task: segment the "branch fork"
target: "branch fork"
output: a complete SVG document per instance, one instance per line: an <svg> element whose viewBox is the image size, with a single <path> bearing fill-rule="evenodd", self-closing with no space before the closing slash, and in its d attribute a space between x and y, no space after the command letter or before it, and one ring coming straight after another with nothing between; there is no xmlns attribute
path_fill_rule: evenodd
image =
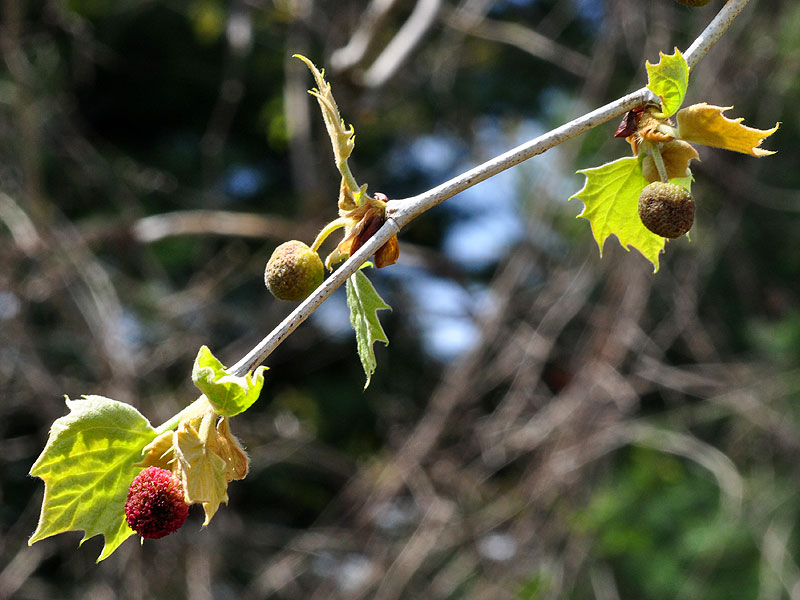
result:
<svg viewBox="0 0 800 600"><path fill-rule="evenodd" d="M375 252L415 218L453 196L505 170L517 165L589 130L621 116L634 108L659 101L648 88L644 87L592 111L481 164L423 193L404 199L389 200L386 204L386 221L380 229L344 263L314 292L229 370L232 375L241 376L259 365L340 286L364 264ZM750 0L729 0L709 24L684 53L689 68L693 69L725 32Z"/></svg>

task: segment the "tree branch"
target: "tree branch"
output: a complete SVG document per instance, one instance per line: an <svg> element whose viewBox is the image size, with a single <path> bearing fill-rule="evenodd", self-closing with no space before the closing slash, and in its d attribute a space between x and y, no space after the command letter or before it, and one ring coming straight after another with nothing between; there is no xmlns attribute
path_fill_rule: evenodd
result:
<svg viewBox="0 0 800 600"><path fill-rule="evenodd" d="M394 37L363 75L363 84L368 87L375 88L379 87L386 83L402 65L413 51L433 24L442 5L442 0L418 0L410 16Z"/></svg>
<svg viewBox="0 0 800 600"><path fill-rule="evenodd" d="M465 34L513 46L537 58L550 62L556 66L580 77L585 77L591 67L591 58L560 44L535 30L514 22L496 21L470 12L463 8L448 13L443 20L445 24Z"/></svg>
<svg viewBox="0 0 800 600"><path fill-rule="evenodd" d="M256 346L228 370L233 375L241 376L261 364L277 346L281 343L304 321L380 247L416 217L451 197L497 174L627 112L645 102L658 100L644 87L573 120L453 178L426 192L409 198L389 201L386 208L387 221L369 240ZM729 0L684 54L690 69L703 58L747 4L750 0Z"/></svg>

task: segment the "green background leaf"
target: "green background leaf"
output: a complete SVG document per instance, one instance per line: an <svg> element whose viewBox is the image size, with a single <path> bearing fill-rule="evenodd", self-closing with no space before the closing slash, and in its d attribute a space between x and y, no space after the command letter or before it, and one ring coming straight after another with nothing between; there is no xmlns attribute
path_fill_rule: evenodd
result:
<svg viewBox="0 0 800 600"><path fill-rule="evenodd" d="M667 117L674 115L683 103L688 83L689 69L685 59L676 47L673 55L666 55L660 52L660 62L654 65L647 61L646 66L648 77L648 83L647 88L662 100L662 110Z"/></svg>
<svg viewBox="0 0 800 600"><path fill-rule="evenodd" d="M97 561L105 559L133 532L126 523L124 509L129 485L142 468L136 464L142 459L142 449L157 436L148 420L130 405L99 396L88 396L80 400L66 400L70 413L54 421L45 447L31 469L30 474L45 480L45 491L41 514L37 528L29 540L30 544L50 536L68 531L83 530L85 534L80 543L98 534L104 535L105 545Z"/></svg>
<svg viewBox="0 0 800 600"><path fill-rule="evenodd" d="M598 167L577 171L586 175L586 182L583 188L571 197L581 200L585 206L580 216L590 221L594 237L602 254L605 241L613 233L627 251L632 246L643 254L654 266L654 272L659 268L659 253L664 250L665 239L649 231L642 223L638 215L638 199L643 189L649 182L643 177L638 157L626 157Z"/></svg>
<svg viewBox="0 0 800 600"><path fill-rule="evenodd" d="M208 399L217 413L229 417L242 413L250 407L259 397L263 384L266 367L262 366L242 377L228 374L222 364L213 354L207 346L201 346L193 366L192 379L195 384Z"/></svg>
<svg viewBox="0 0 800 600"><path fill-rule="evenodd" d="M376 341L380 341L387 345L389 341L378 319L377 311L383 309L392 309L381 298L369 280L362 272L358 271L347 280L346 287L347 303L350 310L350 319L356 335L358 353L366 376L366 382L364 388L368 387L371 377L377 366L373 345Z"/></svg>

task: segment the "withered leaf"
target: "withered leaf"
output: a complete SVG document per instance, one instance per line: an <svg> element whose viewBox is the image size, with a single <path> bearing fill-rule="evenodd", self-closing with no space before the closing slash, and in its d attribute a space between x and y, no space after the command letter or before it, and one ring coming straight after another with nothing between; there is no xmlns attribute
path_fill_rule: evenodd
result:
<svg viewBox="0 0 800 600"><path fill-rule="evenodd" d="M743 118L731 119L724 117L722 113L733 108L716 106L705 103L700 103L682 109L676 114L677 126L680 138L688 142L726 149L759 157L770 155L775 153L759 147L762 141L779 129L780 122L769 130L762 130L742 125Z"/></svg>

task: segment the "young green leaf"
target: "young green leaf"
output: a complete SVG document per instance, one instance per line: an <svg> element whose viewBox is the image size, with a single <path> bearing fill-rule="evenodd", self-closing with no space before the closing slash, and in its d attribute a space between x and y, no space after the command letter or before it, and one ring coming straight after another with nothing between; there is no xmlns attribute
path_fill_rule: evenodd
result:
<svg viewBox="0 0 800 600"><path fill-rule="evenodd" d="M365 390L371 381L371 375L375 372L377 365L373 345L377 340L387 345L389 341L378 319L377 311L383 309L392 309L381 298L369 280L362 272L358 271L347 280L346 285L347 304L350 310L350 319L356 335L358 353L366 376Z"/></svg>
<svg viewBox="0 0 800 600"><path fill-rule="evenodd" d="M188 501L202 503L206 516L204 526L208 524L222 502L228 503L227 486L229 480L226 476L227 463L224 458L209 448L209 444L216 436L213 430L216 417L210 414L205 414L197 429L186 423L182 423L175 434L176 448L176 457L180 464L180 476Z"/></svg>
<svg viewBox="0 0 800 600"><path fill-rule="evenodd" d="M32 467L30 474L45 480L45 492L38 527L29 540L29 544L62 532L84 530L84 536L80 543L99 534L105 537L105 545L97 561L105 559L133 532L126 523L124 508L130 483L143 467L136 465L142 459L142 449L155 438L156 432L145 417L130 405L99 396L88 396L80 400L66 400L70 413L54 422L44 449Z"/></svg>
<svg viewBox="0 0 800 600"><path fill-rule="evenodd" d="M208 399L214 409L218 414L230 417L245 411L257 400L263 385L266 367L262 366L242 377L228 374L222 364L212 353L208 347L202 345L194 362L192 373L192 381Z"/></svg>
<svg viewBox="0 0 800 600"><path fill-rule="evenodd" d="M670 117L679 109L683 102L688 84L689 70L687 61L676 47L673 55L666 55L660 52L660 62L654 65L647 61L646 66L648 77L648 83L647 88L660 98L662 103L662 111L666 117Z"/></svg>
<svg viewBox="0 0 800 600"><path fill-rule="evenodd" d="M343 189L340 193L346 194L353 206L361 204L361 197L364 193L366 186L359 187L352 174L347 162L354 148L355 142L355 133L352 124L348 128L341 116L330 85L324 78L324 70L320 71L311 60L299 54L292 55L305 63L314 77L317 88L310 90L311 94L317 98L332 146L336 165L343 178Z"/></svg>
<svg viewBox="0 0 800 600"><path fill-rule="evenodd" d="M636 157L626 157L598 167L577 171L587 176L584 187L569 199L577 198L584 203L584 211L578 216L589 220L602 257L603 247L606 239L614 233L624 248L634 247L654 265L654 272L659 269L659 255L664 249L665 239L649 231L642 223L638 215L638 199L648 181L644 178L639 161Z"/></svg>

